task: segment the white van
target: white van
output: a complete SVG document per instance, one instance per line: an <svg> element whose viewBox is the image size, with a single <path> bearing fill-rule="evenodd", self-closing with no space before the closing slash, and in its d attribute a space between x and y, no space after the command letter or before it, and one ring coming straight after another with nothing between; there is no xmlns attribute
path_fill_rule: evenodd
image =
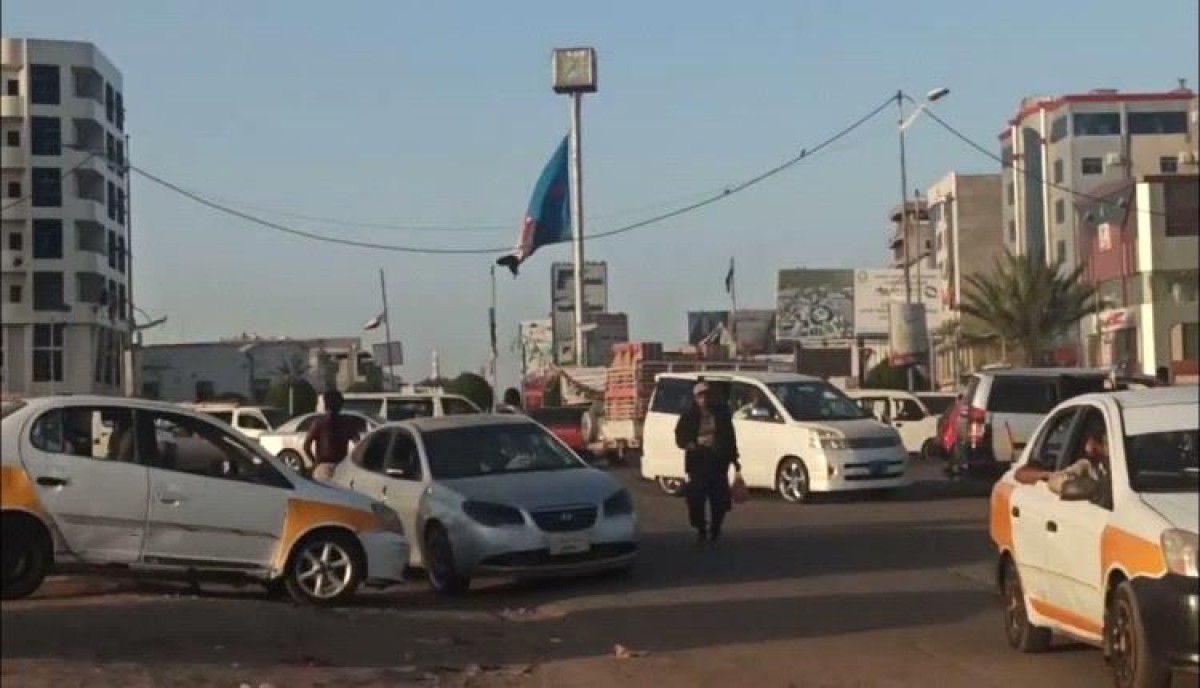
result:
<svg viewBox="0 0 1200 688"><path fill-rule="evenodd" d="M845 391L847 395L854 400L867 412L878 420L895 428L900 435L906 450L911 455L919 455L925 458L931 458L935 456L938 428L938 415L930 411L926 405L915 395L907 392L888 389L857 389Z"/></svg>
<svg viewBox="0 0 1200 688"><path fill-rule="evenodd" d="M789 373L741 372L737 373L671 373L659 374L644 425L644 446L641 468L643 478L654 480L669 494L679 494L686 480L683 451L676 446L674 430L681 412L692 402L692 387L702 379L729 398L744 480L750 488L774 489L786 502L803 503L811 492L862 490L890 490L907 485L908 455L896 430L875 420L842 392L819 378Z"/></svg>
<svg viewBox="0 0 1200 688"><path fill-rule="evenodd" d="M255 440L288 420L286 412L277 408L262 406L247 406L232 402L200 402L191 404L182 404L184 407L216 419L232 427L246 437Z"/></svg>
<svg viewBox="0 0 1200 688"><path fill-rule="evenodd" d="M352 411L390 421L398 421L421 417L438 417L450 415L478 414L482 411L467 398L438 391L416 391L406 392L343 393L343 408L348 411ZM323 396L318 399L317 412L325 412Z"/></svg>

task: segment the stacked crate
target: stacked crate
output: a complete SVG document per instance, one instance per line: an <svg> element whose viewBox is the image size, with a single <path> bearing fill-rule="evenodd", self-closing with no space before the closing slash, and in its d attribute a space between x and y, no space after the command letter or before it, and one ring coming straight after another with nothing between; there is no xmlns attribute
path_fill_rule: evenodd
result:
<svg viewBox="0 0 1200 688"><path fill-rule="evenodd" d="M661 360L663 353L661 344L653 342L633 342L613 345L613 361L607 372L605 390L605 419L610 420L642 420L645 416L654 385L654 372L647 370L646 362Z"/></svg>

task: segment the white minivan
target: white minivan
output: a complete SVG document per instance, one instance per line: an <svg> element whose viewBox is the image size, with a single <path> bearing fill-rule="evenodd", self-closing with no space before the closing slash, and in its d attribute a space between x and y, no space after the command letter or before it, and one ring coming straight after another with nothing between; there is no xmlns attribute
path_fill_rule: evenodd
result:
<svg viewBox="0 0 1200 688"><path fill-rule="evenodd" d="M930 411L924 403L915 395L907 392L887 389L857 389L847 390L846 394L853 399L867 412L880 421L896 428L909 454L930 458L934 457L938 439L938 415Z"/></svg>
<svg viewBox="0 0 1200 688"><path fill-rule="evenodd" d="M787 502L804 502L812 492L867 490L887 491L907 485L908 455L896 430L875 420L844 393L819 378L789 373L754 372L704 373L669 373L658 375L644 426L644 445L641 467L642 477L656 481L667 494L678 494L686 481L683 451L676 446L674 430L680 415L692 401L692 387L702 379L727 398L730 405L743 475L747 487L773 489Z"/></svg>

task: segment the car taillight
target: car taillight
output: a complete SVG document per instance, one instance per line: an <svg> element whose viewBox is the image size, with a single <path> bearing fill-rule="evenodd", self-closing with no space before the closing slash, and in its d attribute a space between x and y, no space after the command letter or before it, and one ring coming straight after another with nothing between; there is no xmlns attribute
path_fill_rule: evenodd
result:
<svg viewBox="0 0 1200 688"><path fill-rule="evenodd" d="M987 415L985 410L972 407L968 411L968 441L973 449L978 447L982 442L986 433Z"/></svg>

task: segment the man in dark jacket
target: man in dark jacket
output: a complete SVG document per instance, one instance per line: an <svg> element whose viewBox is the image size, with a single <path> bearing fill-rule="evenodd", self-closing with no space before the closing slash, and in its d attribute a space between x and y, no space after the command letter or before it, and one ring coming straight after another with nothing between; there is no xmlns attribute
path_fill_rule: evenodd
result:
<svg viewBox="0 0 1200 688"><path fill-rule="evenodd" d="M685 470L689 479L685 491L690 523L698 532L698 542L715 541L720 537L723 521L732 504L728 472L731 464L740 471L739 457L731 413L725 402L717 398L709 385L702 381L693 387L694 402L681 415L675 429L676 445L685 452ZM706 504L711 512L706 519Z"/></svg>

